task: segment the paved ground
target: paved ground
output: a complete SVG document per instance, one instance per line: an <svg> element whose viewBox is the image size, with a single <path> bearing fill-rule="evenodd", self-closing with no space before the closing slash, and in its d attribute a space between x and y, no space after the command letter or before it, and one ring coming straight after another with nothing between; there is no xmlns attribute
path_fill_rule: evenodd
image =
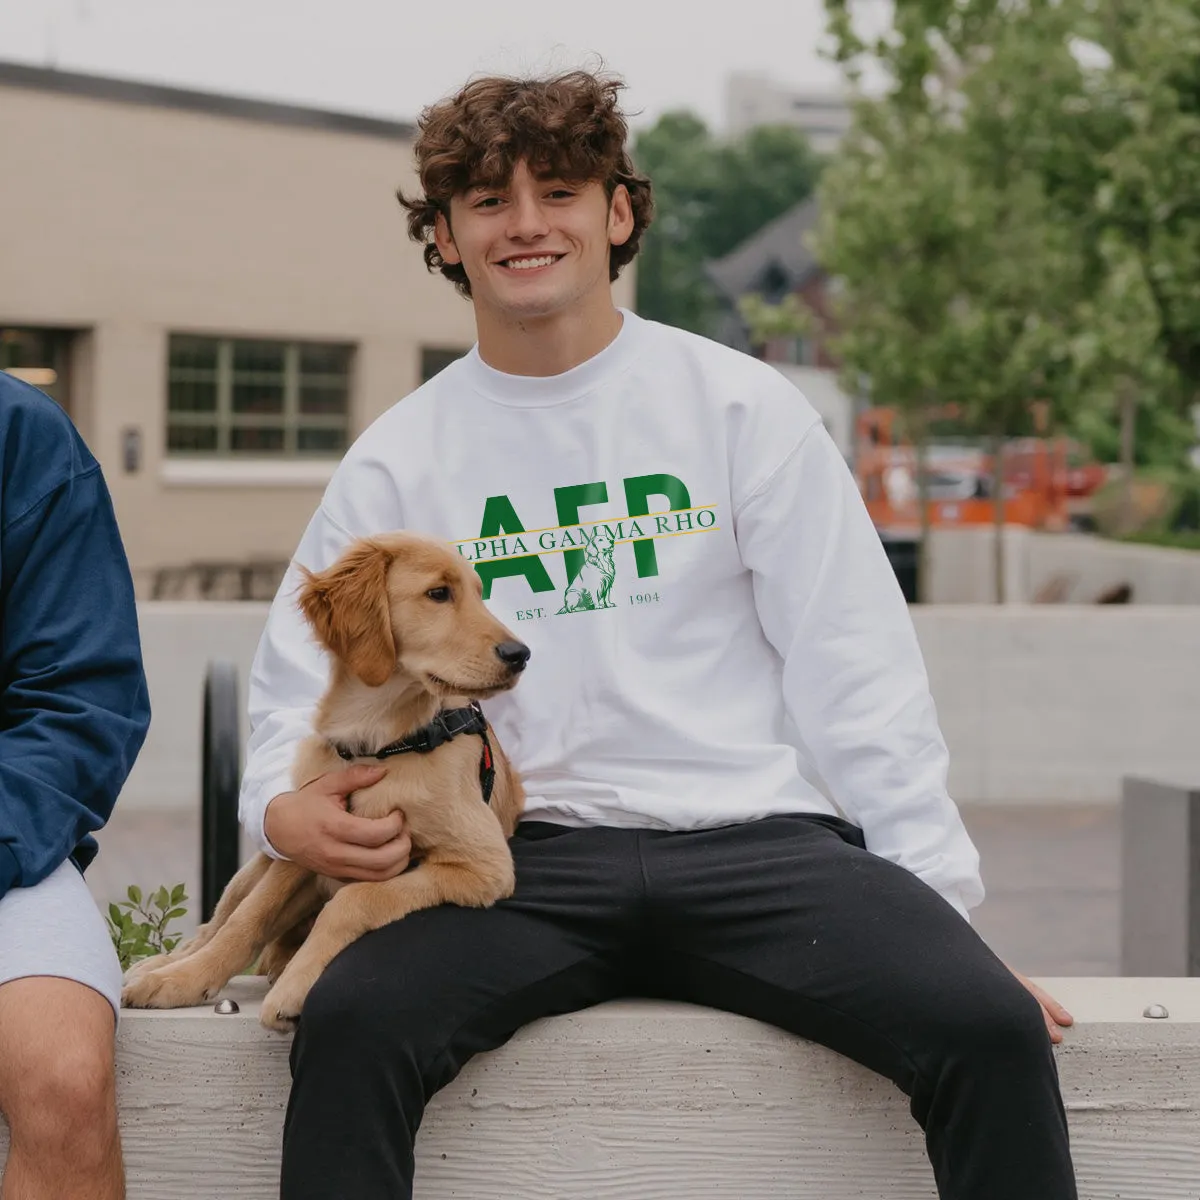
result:
<svg viewBox="0 0 1200 1200"><path fill-rule="evenodd" d="M1011 806L962 806L964 819L981 855L988 897L973 915L973 924L998 954L1016 969L1032 975L1115 975L1119 973L1119 811L1117 805ZM94 896L102 902L123 896L129 882L148 888L185 881L194 906L199 904L199 818L119 812L100 836L101 853L86 875ZM180 922L186 931L195 922Z"/></svg>

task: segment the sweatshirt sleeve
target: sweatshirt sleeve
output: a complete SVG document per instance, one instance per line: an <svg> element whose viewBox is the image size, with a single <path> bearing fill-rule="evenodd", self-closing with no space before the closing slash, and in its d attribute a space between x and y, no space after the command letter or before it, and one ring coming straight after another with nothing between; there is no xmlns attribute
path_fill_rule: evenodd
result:
<svg viewBox="0 0 1200 1200"><path fill-rule="evenodd" d="M948 752L939 726L922 656L904 597L846 463L818 419L803 432L783 462L740 503L735 513L735 531L743 561L752 573L755 601L765 633L783 659L783 684L787 708L839 808L862 829L869 851L908 869L941 894L963 916L983 898L978 856L947 789Z"/></svg>
<svg viewBox="0 0 1200 1200"><path fill-rule="evenodd" d="M239 801L239 817L254 845L274 858L282 857L269 842L264 831L265 812L272 798L293 788L291 772L299 743L311 733L313 716L329 677L328 657L312 636L296 602L302 578L300 566L319 571L334 561L353 537L321 506L311 520L275 598L251 668L248 689L248 707L251 728Z"/></svg>
<svg viewBox="0 0 1200 1200"><path fill-rule="evenodd" d="M95 463L71 476L12 519L0 532L4 580L0 595L0 682L0 897L12 887L36 885L67 859L86 836L104 826L145 738L150 717L132 581L107 488Z"/></svg>

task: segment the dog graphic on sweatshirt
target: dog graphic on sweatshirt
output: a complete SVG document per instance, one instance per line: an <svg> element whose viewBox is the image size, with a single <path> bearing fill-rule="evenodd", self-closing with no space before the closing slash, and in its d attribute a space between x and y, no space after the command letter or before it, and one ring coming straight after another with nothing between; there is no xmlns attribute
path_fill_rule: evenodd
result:
<svg viewBox="0 0 1200 1200"><path fill-rule="evenodd" d="M609 597L615 577L614 548L615 543L612 533L604 525L596 525L590 536L584 532L586 544L585 561L580 573L565 591L563 606L558 610L558 614L570 613L616 607Z"/></svg>

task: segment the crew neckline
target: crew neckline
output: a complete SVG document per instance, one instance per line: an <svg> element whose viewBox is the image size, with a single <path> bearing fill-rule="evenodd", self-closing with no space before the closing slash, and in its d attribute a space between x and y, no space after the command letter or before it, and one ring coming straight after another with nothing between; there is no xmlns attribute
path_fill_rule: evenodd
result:
<svg viewBox="0 0 1200 1200"><path fill-rule="evenodd" d="M483 396L506 405L529 407L548 406L573 400L589 393L631 365L645 321L629 310L618 308L622 316L621 329L609 344L593 356L565 372L550 376L526 376L503 373L482 361L477 342L460 362L473 388Z"/></svg>

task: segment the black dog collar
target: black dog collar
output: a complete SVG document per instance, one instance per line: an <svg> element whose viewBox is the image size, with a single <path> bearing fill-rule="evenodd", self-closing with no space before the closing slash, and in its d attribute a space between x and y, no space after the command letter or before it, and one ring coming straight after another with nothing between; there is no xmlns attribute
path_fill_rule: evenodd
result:
<svg viewBox="0 0 1200 1200"><path fill-rule="evenodd" d="M382 762L393 756L406 753L429 753L460 735L473 734L481 737L483 744L480 768L480 778L484 802L489 803L495 774L487 731L487 723L478 701L472 701L468 707L440 710L431 722L406 738L396 741L376 750L361 745L349 746L335 742L330 743L344 761L352 761L357 758L373 758Z"/></svg>

